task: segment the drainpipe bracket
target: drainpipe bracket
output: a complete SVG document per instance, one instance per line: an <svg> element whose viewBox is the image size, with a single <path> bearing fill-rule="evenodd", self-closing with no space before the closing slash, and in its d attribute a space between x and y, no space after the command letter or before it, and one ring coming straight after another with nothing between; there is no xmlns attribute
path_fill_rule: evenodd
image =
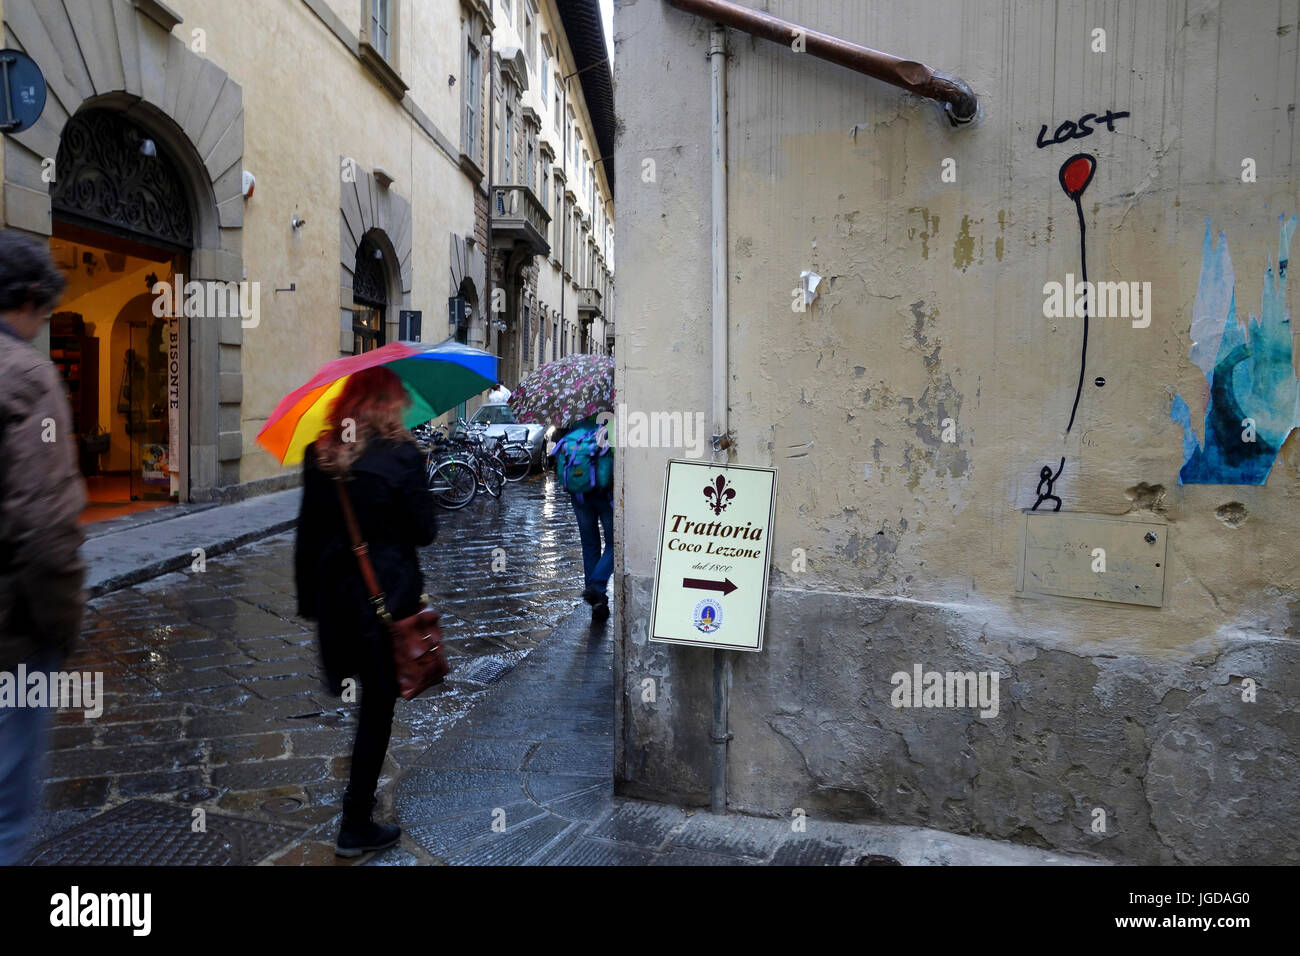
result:
<svg viewBox="0 0 1300 956"><path fill-rule="evenodd" d="M975 124L981 115L981 101L965 81L955 75L941 71L935 70L932 74L931 84L939 87L945 95L935 101L941 108L951 127L959 129Z"/></svg>
<svg viewBox="0 0 1300 956"><path fill-rule="evenodd" d="M719 736L711 734L710 737L712 743L717 744L726 743L734 739L734 734L728 731L725 735Z"/></svg>

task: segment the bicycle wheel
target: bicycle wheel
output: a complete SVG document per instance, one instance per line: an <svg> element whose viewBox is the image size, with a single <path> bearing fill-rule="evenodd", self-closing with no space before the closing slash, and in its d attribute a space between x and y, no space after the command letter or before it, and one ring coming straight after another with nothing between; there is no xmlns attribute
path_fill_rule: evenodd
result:
<svg viewBox="0 0 1300 956"><path fill-rule="evenodd" d="M504 461L504 477L507 482L519 482L526 478L531 471L531 457L526 449L519 448L503 451Z"/></svg>
<svg viewBox="0 0 1300 956"><path fill-rule="evenodd" d="M499 461L488 459L480 462L480 472L482 487L492 498L500 498L504 484L504 471Z"/></svg>
<svg viewBox="0 0 1300 956"><path fill-rule="evenodd" d="M475 495L477 483L471 466L467 463L453 459L444 461L435 465L430 476L429 490L434 496L436 502L449 510L457 510L467 505Z"/></svg>

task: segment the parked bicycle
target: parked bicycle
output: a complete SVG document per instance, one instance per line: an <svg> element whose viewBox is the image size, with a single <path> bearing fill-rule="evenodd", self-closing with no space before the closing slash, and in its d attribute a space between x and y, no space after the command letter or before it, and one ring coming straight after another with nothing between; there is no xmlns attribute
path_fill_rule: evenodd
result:
<svg viewBox="0 0 1300 956"><path fill-rule="evenodd" d="M510 437L498 442L498 454L503 464L505 480L511 482L519 482L528 477L532 470L532 455L526 440L527 432L523 429L523 437ZM508 435L511 430L507 429Z"/></svg>
<svg viewBox="0 0 1300 956"><path fill-rule="evenodd" d="M481 490L499 499L505 480L505 465L495 448L487 447L481 438L465 427L464 421L457 421L450 438L443 429L425 425L414 430L418 441L426 451L427 487L439 505L450 510L463 509Z"/></svg>

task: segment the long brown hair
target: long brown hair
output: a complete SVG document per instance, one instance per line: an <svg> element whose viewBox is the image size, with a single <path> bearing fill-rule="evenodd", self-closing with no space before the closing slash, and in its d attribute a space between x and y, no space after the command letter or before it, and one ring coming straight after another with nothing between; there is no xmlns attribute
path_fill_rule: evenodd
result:
<svg viewBox="0 0 1300 956"><path fill-rule="evenodd" d="M317 453L323 470L335 475L346 475L371 441L376 438L403 440L411 437L403 422L403 417L411 402L400 377L389 368L373 367L351 374L328 412L327 426L316 439Z"/></svg>

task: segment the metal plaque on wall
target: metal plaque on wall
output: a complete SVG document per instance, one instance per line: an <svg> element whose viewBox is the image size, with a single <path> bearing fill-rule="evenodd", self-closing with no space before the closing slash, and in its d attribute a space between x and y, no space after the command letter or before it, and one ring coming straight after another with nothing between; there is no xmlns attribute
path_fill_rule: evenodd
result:
<svg viewBox="0 0 1300 956"><path fill-rule="evenodd" d="M1065 597L1158 607L1162 607L1167 559L1168 524L1156 520L1094 514L1024 511L1020 546L1017 597Z"/></svg>

